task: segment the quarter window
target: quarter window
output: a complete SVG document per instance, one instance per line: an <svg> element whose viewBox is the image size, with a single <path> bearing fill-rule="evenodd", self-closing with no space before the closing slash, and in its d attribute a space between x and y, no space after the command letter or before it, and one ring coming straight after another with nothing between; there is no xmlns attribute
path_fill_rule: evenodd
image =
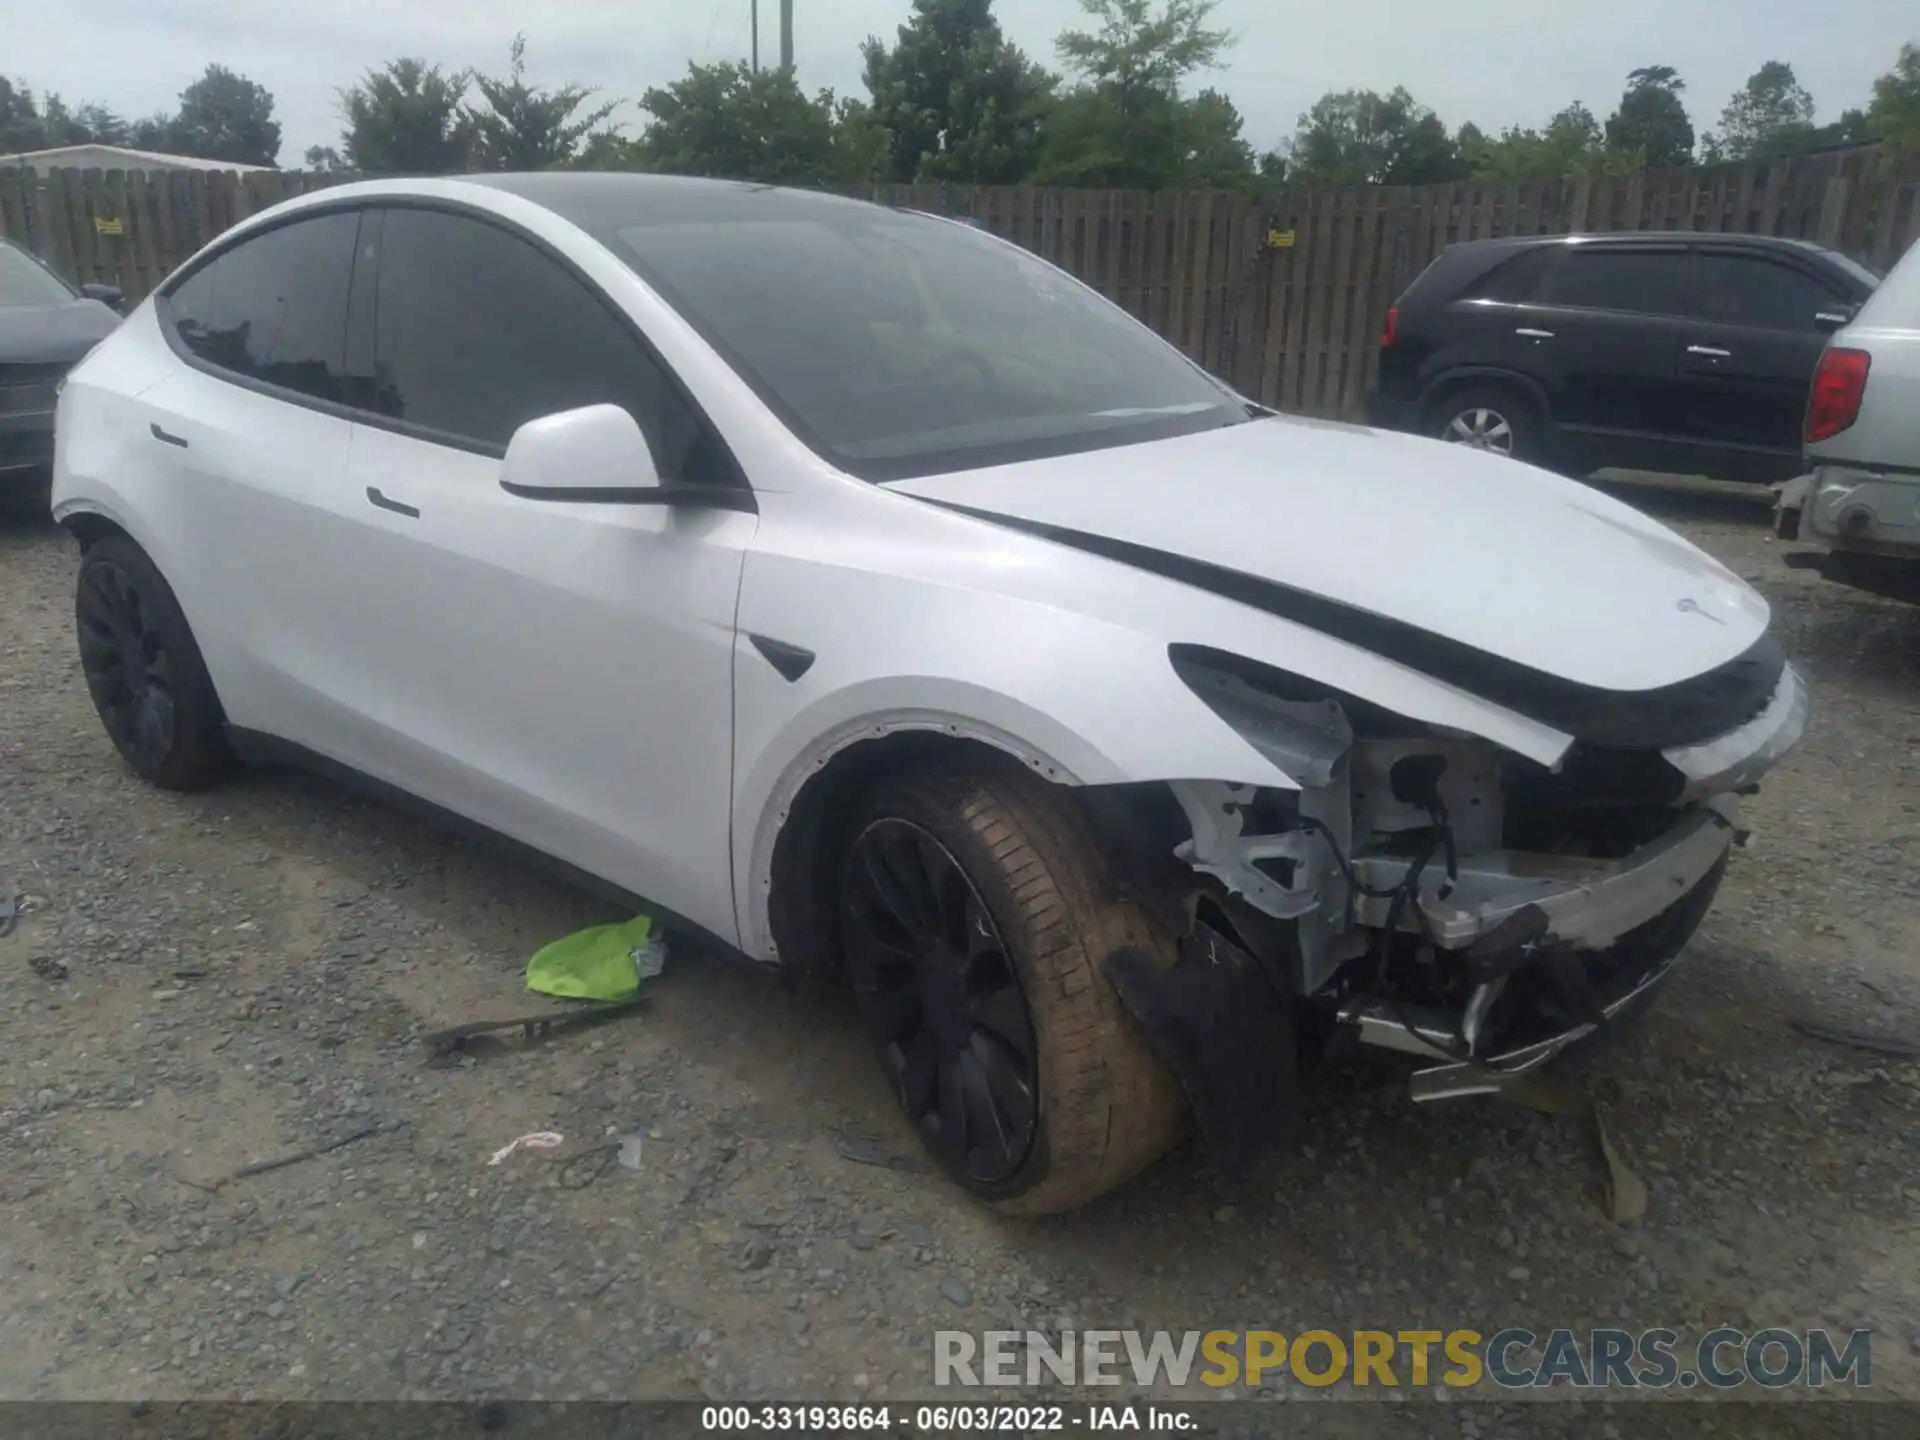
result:
<svg viewBox="0 0 1920 1440"><path fill-rule="evenodd" d="M541 249L495 225L437 210L396 208L386 211L381 235L374 339L377 409L387 417L451 438L502 449L519 425L543 416L598 403L615 403L631 413L647 437L664 478L694 483L722 481L728 477L715 445L655 361L596 294Z"/></svg>
<svg viewBox="0 0 1920 1440"><path fill-rule="evenodd" d="M1561 256L1548 290L1553 303L1561 306L1621 311L1677 317L1685 314L1685 254L1681 252L1586 248L1572 245Z"/></svg>
<svg viewBox="0 0 1920 1440"><path fill-rule="evenodd" d="M344 368L347 303L359 218L358 212L336 212L286 224L246 240L201 267L167 297L167 312L180 339L202 360L225 371L327 401L343 403L348 399Z"/></svg>
<svg viewBox="0 0 1920 1440"><path fill-rule="evenodd" d="M1500 264L1470 292L1472 297L1510 304L1525 304L1538 294L1544 278L1551 268L1556 253L1552 247L1543 246L1523 251Z"/></svg>
<svg viewBox="0 0 1920 1440"><path fill-rule="evenodd" d="M1708 253L1699 256L1699 313L1707 319L1733 325L1793 331L1814 331L1816 313L1838 309L1841 302L1827 287L1798 269L1757 256Z"/></svg>

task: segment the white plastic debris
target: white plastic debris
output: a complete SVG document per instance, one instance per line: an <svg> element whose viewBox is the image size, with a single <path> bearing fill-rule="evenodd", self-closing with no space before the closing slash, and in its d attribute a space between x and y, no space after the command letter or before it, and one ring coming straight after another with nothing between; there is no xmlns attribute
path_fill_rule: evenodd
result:
<svg viewBox="0 0 1920 1440"><path fill-rule="evenodd" d="M656 928L647 941L630 952L635 965L638 979L642 983L662 973L666 957L666 938Z"/></svg>
<svg viewBox="0 0 1920 1440"><path fill-rule="evenodd" d="M564 1136L558 1132L534 1132L518 1137L495 1152L487 1162L490 1166L497 1166L518 1150L549 1151L559 1148L564 1142Z"/></svg>

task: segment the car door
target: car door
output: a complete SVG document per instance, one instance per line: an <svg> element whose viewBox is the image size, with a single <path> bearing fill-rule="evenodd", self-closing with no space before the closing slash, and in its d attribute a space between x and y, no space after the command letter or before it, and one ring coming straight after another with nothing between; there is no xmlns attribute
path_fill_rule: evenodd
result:
<svg viewBox="0 0 1920 1440"><path fill-rule="evenodd" d="M1829 336L1818 317L1847 311L1849 300L1807 268L1768 254L1703 244L1695 260L1694 319L1678 362L1686 426L1703 442L1727 452L1719 469L1766 468L1770 458L1787 476L1798 471L1801 431L1812 375Z"/></svg>
<svg viewBox="0 0 1920 1440"><path fill-rule="evenodd" d="M1561 439L1595 466L1662 468L1671 458L1682 426L1674 395L1677 343L1687 326L1687 254L1683 244L1573 241L1563 247L1539 298L1531 306L1525 324L1537 346L1535 366L1548 390L1550 415Z"/></svg>
<svg viewBox="0 0 1920 1440"><path fill-rule="evenodd" d="M615 306L544 247L491 220L443 209L394 207L381 217L371 333L377 413L356 426L348 470L360 531L350 575L385 748L380 770L402 788L637 893L730 939L734 933L729 848L733 626L745 551L757 525L754 514L536 501L505 494L498 482L504 446L522 422L589 404L619 403L642 425L664 479L742 484L723 444Z"/></svg>
<svg viewBox="0 0 1920 1440"><path fill-rule="evenodd" d="M244 239L188 272L157 303L158 321L183 366L137 398L136 439L168 501L148 512L167 532L153 540L188 615L231 724L281 737L350 763L361 751L369 724L367 674L346 643L335 564L347 533L340 505L352 432L344 344L360 211L348 209L297 217Z"/></svg>

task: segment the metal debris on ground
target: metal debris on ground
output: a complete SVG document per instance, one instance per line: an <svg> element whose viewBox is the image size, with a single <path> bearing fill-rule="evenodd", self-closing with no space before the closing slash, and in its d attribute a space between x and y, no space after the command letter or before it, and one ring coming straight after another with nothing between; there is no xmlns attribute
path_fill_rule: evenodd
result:
<svg viewBox="0 0 1920 1440"><path fill-rule="evenodd" d="M600 1179L616 1166L636 1172L641 1169L643 1131L636 1130L620 1137L588 1148L566 1157L561 1161L557 1180L563 1188L576 1190L585 1188Z"/></svg>
<svg viewBox="0 0 1920 1440"><path fill-rule="evenodd" d="M1603 1179L1603 1206L1610 1221L1624 1225L1636 1224L1644 1218L1649 1198L1645 1183L1626 1162L1609 1137L1599 1106L1591 1097L1535 1073L1515 1077L1498 1093L1503 1097L1543 1113L1581 1118L1585 1122L1607 1171Z"/></svg>
<svg viewBox="0 0 1920 1440"><path fill-rule="evenodd" d="M636 1008L641 1002L641 997L636 995L625 1000L545 1012L541 1014L472 1022L427 1033L420 1039L432 1056L439 1057L463 1050L471 1040L518 1029L528 1041L545 1038L558 1030L583 1027Z"/></svg>
<svg viewBox="0 0 1920 1440"><path fill-rule="evenodd" d="M372 1136L400 1128L404 1121L392 1124L372 1124L363 1126L326 1142L292 1151L268 1159L252 1162L210 1182L192 1180L182 1176L176 1177L194 1188L212 1193L237 1180L271 1172L317 1158Z"/></svg>
<svg viewBox="0 0 1920 1440"><path fill-rule="evenodd" d="M516 1152L522 1149L541 1152L558 1149L564 1142L564 1136L557 1131L533 1132L517 1137L493 1153L487 1162L489 1166L497 1166Z"/></svg>
<svg viewBox="0 0 1920 1440"><path fill-rule="evenodd" d="M563 1159L560 1163L557 1181L564 1188L576 1190L585 1188L601 1178L613 1168L621 1147L617 1141L594 1146Z"/></svg>
<svg viewBox="0 0 1920 1440"><path fill-rule="evenodd" d="M1920 1059L1920 1043L1896 1036L1848 1029L1795 1017L1789 1020L1790 1027L1809 1038L1867 1053L1908 1060Z"/></svg>
<svg viewBox="0 0 1920 1440"><path fill-rule="evenodd" d="M836 1141L836 1151L843 1158L855 1163L910 1173L922 1173L930 1168L926 1162L918 1156L889 1151L874 1137L854 1134L841 1136Z"/></svg>

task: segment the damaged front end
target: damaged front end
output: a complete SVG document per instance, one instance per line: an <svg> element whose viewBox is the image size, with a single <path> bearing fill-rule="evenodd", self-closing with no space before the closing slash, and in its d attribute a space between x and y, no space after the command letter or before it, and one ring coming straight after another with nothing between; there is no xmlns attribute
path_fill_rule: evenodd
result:
<svg viewBox="0 0 1920 1440"><path fill-rule="evenodd" d="M1176 646L1172 660L1184 680L1252 745L1299 782L1291 791L1193 780L1167 786L1185 833L1170 847L1180 869L1153 864L1131 872L1185 937L1178 965L1159 969L1137 950L1112 956L1107 971L1130 1010L1182 1078L1211 1148L1232 1164L1278 1140L1294 1107L1291 1091L1295 1037L1317 1027L1337 1041L1403 1052L1430 1062L1411 1077L1416 1101L1491 1092L1593 1041L1612 1022L1650 999L1711 905L1733 847L1744 841L1737 801L1799 739L1809 712L1804 682L1781 660L1756 705L1734 697L1736 723L1704 739L1682 725L1682 745L1603 746L1575 737L1556 767L1545 767L1471 735L1442 731L1214 651ZM1156 848L1177 831L1162 814L1152 832Z"/></svg>

